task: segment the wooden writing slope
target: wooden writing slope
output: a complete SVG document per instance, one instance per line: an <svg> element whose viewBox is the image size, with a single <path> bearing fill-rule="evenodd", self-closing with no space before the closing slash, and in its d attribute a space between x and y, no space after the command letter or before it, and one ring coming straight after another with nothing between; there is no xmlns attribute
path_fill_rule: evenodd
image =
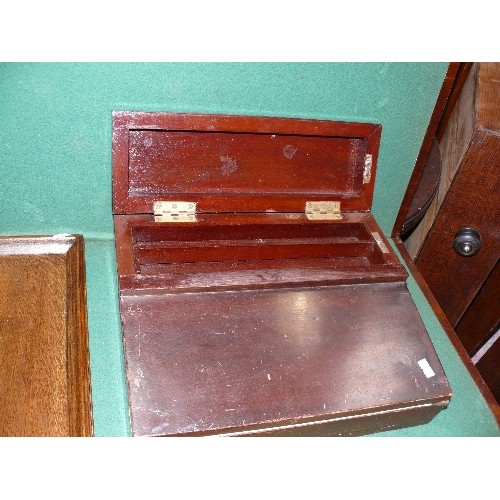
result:
<svg viewBox="0 0 500 500"><path fill-rule="evenodd" d="M356 435L427 422L450 401L451 392L443 370L404 282L407 275L370 212L381 131L381 125L262 117L113 112L113 198L121 314L133 435L159 436L198 435Z"/></svg>

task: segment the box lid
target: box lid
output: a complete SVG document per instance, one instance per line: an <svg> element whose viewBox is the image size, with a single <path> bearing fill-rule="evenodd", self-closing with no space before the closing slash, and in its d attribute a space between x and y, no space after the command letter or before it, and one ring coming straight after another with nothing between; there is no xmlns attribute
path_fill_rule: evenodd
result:
<svg viewBox="0 0 500 500"><path fill-rule="evenodd" d="M196 203L196 211L201 213L254 212L304 212L307 201L339 201L341 212L370 210L372 199L381 130L380 124L340 122L321 120L244 116L158 113L114 111L113 116L113 213L118 214L152 213L156 201L190 201Z"/></svg>

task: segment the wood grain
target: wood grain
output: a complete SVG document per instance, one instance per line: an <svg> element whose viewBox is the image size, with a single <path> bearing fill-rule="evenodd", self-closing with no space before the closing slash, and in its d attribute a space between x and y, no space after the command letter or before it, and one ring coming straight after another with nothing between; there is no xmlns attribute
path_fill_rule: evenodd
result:
<svg viewBox="0 0 500 500"><path fill-rule="evenodd" d="M289 434L355 435L426 422L450 402L451 389L404 282L407 275L370 211L381 130L380 125L276 118L117 112L113 114L113 167L114 215L122 322L133 435L141 436ZM197 202L196 222L157 223L151 213L153 200L172 200ZM306 200L341 200L340 220L309 220L304 211ZM417 362L426 359L434 371L428 378ZM373 168L365 172L365 154L372 154Z"/></svg>
<svg viewBox="0 0 500 500"><path fill-rule="evenodd" d="M374 124L268 117L213 115L117 112L113 112L113 214L152 213L153 202L165 200L197 202L197 212L219 213L224 212L303 212L307 201L341 201L343 211L368 211L371 205L382 125ZM372 155L371 180L363 179L366 154Z"/></svg>
<svg viewBox="0 0 500 500"><path fill-rule="evenodd" d="M255 287L320 285L403 280L407 275L392 251L380 228L370 213L346 213L341 221L311 221L303 214L202 214L197 217L197 222L168 224L153 222L153 216L115 215L115 225L119 281L121 289L176 289L185 291L201 288Z"/></svg>
<svg viewBox="0 0 500 500"><path fill-rule="evenodd" d="M460 65L459 63L450 63L439 94L421 147L406 191L404 196L391 234L392 238L399 238L404 223L408 215L410 206L419 183L424 168L429 155L438 125L443 113Z"/></svg>
<svg viewBox="0 0 500 500"><path fill-rule="evenodd" d="M498 261L500 253L499 214L499 188L497 168L500 110L498 105L500 94L498 72L500 67L499 63L473 63L459 78L452 100L456 103L454 109L448 105L447 120L439 129L440 145L443 161L443 174L439 193L422 222L422 230L413 253L415 257L421 244L425 239L417 264L422 273L420 286L428 293L428 298L447 333L496 417L500 423L500 409L491 391L470 359L470 355L484 342L498 318L498 299L494 291L495 287L485 283ZM480 232L483 245L479 253L468 259L457 255L453 250L453 240L457 230L463 227L472 227Z"/></svg>
<svg viewBox="0 0 500 500"><path fill-rule="evenodd" d="M498 174L498 160L500 153L500 141L498 136L477 128L459 171L438 215L416 262L424 278L429 285L452 325L456 326L500 257L500 178ZM458 230L465 227L477 229L481 236L481 250L473 257L462 257L453 250L453 240Z"/></svg>
<svg viewBox="0 0 500 500"><path fill-rule="evenodd" d="M500 126L500 63L480 63L472 68L469 77L473 90L466 91L470 84L466 82L463 96L459 99L456 114L457 126L462 133L451 131L448 137L453 140L450 157L457 162L455 168L457 172L416 262L424 278L429 285L452 325L456 326L493 269L500 255L500 182L498 174L498 160L500 152L499 129L490 128ZM465 226L478 231L481 236L482 246L480 252L469 258L458 256L453 249L453 240L457 231ZM458 160L463 152L463 159Z"/></svg>
<svg viewBox="0 0 500 500"><path fill-rule="evenodd" d="M93 429L91 403L83 244L82 236L63 236L59 237L0 237L0 436L91 436Z"/></svg>
<svg viewBox="0 0 500 500"><path fill-rule="evenodd" d="M459 65L448 100L447 101L438 125L435 136L439 143L448 128L449 121L455 109L458 100L462 94L463 87L468 78L470 70L472 69L474 63L470 62L461 62Z"/></svg>
<svg viewBox="0 0 500 500"><path fill-rule="evenodd" d="M482 62L480 65L480 72L479 76L480 84L478 88L477 109L477 118L476 120L480 127L486 130L498 133L500 130L500 105L499 92L500 83L499 78L500 68L499 70L500 62Z"/></svg>
<svg viewBox="0 0 500 500"><path fill-rule="evenodd" d="M423 325L405 286L395 283L317 289L232 291L185 294L174 293L151 296L124 296L121 300L133 435L176 435L245 432L278 427L282 430L312 422L316 425L329 422L333 427L348 416L407 409L424 404L437 410L449 400L450 391L440 364L428 338L421 335ZM417 363L425 357L436 374L428 379ZM399 425L405 425L405 412L401 411ZM371 432L378 426L372 422Z"/></svg>
<svg viewBox="0 0 500 500"><path fill-rule="evenodd" d="M475 99L479 66L476 62L470 69L466 81L461 85L455 86L449 99L457 104L450 114L449 102L445 111L449 113L447 120L447 128L442 132L439 144L442 167L438 190L422 220L411 235L405 241L405 245L413 260L416 260L446 196L460 164L468 149L475 129ZM460 88L460 95L454 95Z"/></svg>

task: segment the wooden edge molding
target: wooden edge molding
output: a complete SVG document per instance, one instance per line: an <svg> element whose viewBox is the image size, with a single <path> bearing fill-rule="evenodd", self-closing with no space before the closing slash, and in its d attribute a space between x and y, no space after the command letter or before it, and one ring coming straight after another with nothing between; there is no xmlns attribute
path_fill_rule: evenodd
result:
<svg viewBox="0 0 500 500"><path fill-rule="evenodd" d="M460 64L451 90L436 131L435 136L438 142L441 142L456 104L461 94L462 89L466 81L473 64L472 62L459 63Z"/></svg>
<svg viewBox="0 0 500 500"><path fill-rule="evenodd" d="M89 349L88 328L84 243L83 236L77 235L67 254L67 275L71 282L67 285L68 325L68 392L70 431L70 436L93 436L93 430L90 363Z"/></svg>
<svg viewBox="0 0 500 500"><path fill-rule="evenodd" d="M64 235L50 236L0 236L0 393L2 397L0 408L0 436L93 436L93 424L87 315L84 249L83 235Z"/></svg>
<svg viewBox="0 0 500 500"><path fill-rule="evenodd" d="M404 223L409 211L410 205L418 186L419 181L423 171L441 118L454 83L456 79L457 73L460 67L460 63L450 63L439 94L418 156L405 194L402 202L391 234L392 238L399 238Z"/></svg>
<svg viewBox="0 0 500 500"><path fill-rule="evenodd" d="M497 425L500 429L500 407L497 402L491 391L481 376L475 365L474 365L452 326L447 319L445 315L417 267L412 260L408 252L399 237L392 238L403 259L410 270L414 278L430 305L434 313L458 354L461 360L470 374L493 414L496 420Z"/></svg>
<svg viewBox="0 0 500 500"><path fill-rule="evenodd" d="M432 308L439 321L466 368L469 372L493 414L500 429L500 407L476 367L472 362L469 356L431 291L401 240L400 234L428 157L433 140L438 134L442 135L441 122L445 127L457 98L470 70L472 63L463 63L453 62L450 63L439 94L410 180L392 231L391 236L403 259Z"/></svg>

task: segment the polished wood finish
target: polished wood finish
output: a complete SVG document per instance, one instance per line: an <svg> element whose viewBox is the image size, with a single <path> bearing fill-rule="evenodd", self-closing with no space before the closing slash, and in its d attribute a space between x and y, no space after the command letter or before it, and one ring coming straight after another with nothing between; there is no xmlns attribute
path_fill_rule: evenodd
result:
<svg viewBox="0 0 500 500"><path fill-rule="evenodd" d="M284 435L353 435L426 422L447 404L451 395L448 382L404 282L407 275L370 211L380 136L380 125L257 117L241 117L114 112L113 150L115 227L121 312L133 435L263 434ZM156 223L151 212L155 200L197 201L196 222ZM341 201L341 220L309 220L304 213L305 203L311 200ZM417 362L426 359L434 372L428 378ZM365 155L373 155L370 176L365 174Z"/></svg>
<svg viewBox="0 0 500 500"><path fill-rule="evenodd" d="M164 200L197 202L197 211L201 213L238 212L303 212L307 201L339 200L343 211L368 211L371 205L381 131L381 125L311 120L241 116L151 113L113 112L113 213L118 214L151 213L154 202ZM371 181L363 183L364 161L366 154L372 155Z"/></svg>
<svg viewBox="0 0 500 500"><path fill-rule="evenodd" d="M243 214L233 215L215 214L198 216L196 223L184 223L167 224L154 222L152 216L115 216L115 230L117 241L118 271L121 289L143 290L166 289L189 290L203 288L225 288L237 286L255 287L271 287L338 284L381 281L401 281L408 275L392 252L388 242L371 214L345 214L343 221L309 221L304 214ZM382 239L382 247L375 239L374 234Z"/></svg>
<svg viewBox="0 0 500 500"><path fill-rule="evenodd" d="M468 352L472 356L477 350L490 336L494 331L500 327L500 261L497 261L496 265L484 283L481 289L476 295L470 306L456 327L456 331L461 341Z"/></svg>
<svg viewBox="0 0 500 500"><path fill-rule="evenodd" d="M475 133L488 130L478 125L481 115L484 123L498 124L498 91L496 95L496 103L491 102L495 94L492 90L495 80L491 75L494 63L473 63L462 63L456 77L448 103L436 131L435 123L432 119L427 135L436 134L439 138L443 167L439 190L423 220L404 245L395 237L396 243L407 265L422 289L440 322L487 402L500 426L500 408L492 392L469 357L491 332L491 326L499 314L493 298L499 295L497 291L485 294L490 300L486 303L480 292L467 300L470 306L465 305L465 314L460 322L451 324L447 312L443 312L442 308L434 296L434 287L426 282L413 262L416 257L446 198L448 191L455 188L454 180L461 167L462 160L469 152ZM462 190L462 199L473 196L473 200L465 203L467 210L459 209L460 214L477 208L479 212L495 210L499 202L492 202L491 197L498 197L498 182L489 174L482 180L482 164L478 164L475 175L471 175L472 185L490 181L490 186L483 189L488 193L479 200L472 189ZM448 296L449 303L462 294L462 279L453 273L460 267L453 263L450 274L449 259L450 253L440 255L441 260L435 260L433 265L427 265L438 275L441 270L443 295ZM491 265L495 265L498 254L498 246L489 246L487 253ZM485 292L490 289L484 282L489 272L485 268L483 277L476 285L478 290ZM486 81L490 90L479 92L478 86L480 65L482 72L482 82ZM478 260L475 256L468 259L461 257L465 267L459 273L467 273L466 269ZM452 229L440 227L448 232L446 238L449 252L453 241ZM498 221L487 237L498 239ZM447 94L449 90L449 82L445 81L440 95ZM470 293L469 286L471 277L465 277L465 294ZM409 242L416 234L419 240L408 247ZM456 224L450 214L449 219L451 225ZM440 116L440 111L436 109L433 116ZM443 243L445 236L437 234ZM495 223L491 220L489 226L490 230ZM425 151L425 143L422 147L421 156ZM399 231L395 225L394 235ZM490 211L490 218L496 217ZM432 252L427 255L432 260Z"/></svg>
<svg viewBox="0 0 500 500"><path fill-rule="evenodd" d="M459 63L450 63L439 94L421 147L406 191L403 199L391 234L392 238L399 238L405 221L408 215L410 206L412 202L431 149L438 126L444 110L459 68Z"/></svg>
<svg viewBox="0 0 500 500"><path fill-rule="evenodd" d="M422 220L409 237L405 240L405 244L412 258L416 260L449 190L457 172L459 166L471 142L475 127L475 112L476 84L479 66L476 62L468 73L468 77L463 84L454 86L444 113L448 112L450 100L456 103L452 113L447 118L447 127L443 134L439 143L439 147L441 158L441 176L437 192ZM460 96L455 94L461 88Z"/></svg>
<svg viewBox="0 0 500 500"><path fill-rule="evenodd" d="M171 435L225 433L243 434L275 428L279 431L295 427L300 428L312 423L335 427L335 421L351 416L363 420L363 414L404 410L424 404L447 404L450 393L443 371L427 337L421 335L423 325L403 283L340 287L269 290L224 291L186 294L170 293L152 296L128 296L122 298L125 350L129 375L132 424L135 435ZM426 358L436 375L428 379L417 363ZM369 422L364 422L364 431L370 431ZM371 430L381 430L373 422Z"/></svg>
<svg viewBox="0 0 500 500"><path fill-rule="evenodd" d="M475 104L474 127L472 136L456 175L418 257L416 263L451 323L455 328L495 265L500 255L500 242L499 223L500 219L499 204L500 179L498 175L498 159L500 155L500 80L493 77L500 77L500 63L481 63L479 68ZM458 230L465 227L474 228L480 233L482 245L480 252L471 257L462 257L453 251L453 240ZM443 265L447 267L443 273Z"/></svg>
<svg viewBox="0 0 500 500"><path fill-rule="evenodd" d="M91 436L93 431L86 305L84 253L83 237L76 235L62 235L50 237L0 237L0 436Z"/></svg>
<svg viewBox="0 0 500 500"><path fill-rule="evenodd" d="M437 193L441 174L441 155L439 150L439 146L436 139L434 139L427 160L412 201L409 208L408 214L401 230L401 237L403 238L411 232L419 223L423 218Z"/></svg>

